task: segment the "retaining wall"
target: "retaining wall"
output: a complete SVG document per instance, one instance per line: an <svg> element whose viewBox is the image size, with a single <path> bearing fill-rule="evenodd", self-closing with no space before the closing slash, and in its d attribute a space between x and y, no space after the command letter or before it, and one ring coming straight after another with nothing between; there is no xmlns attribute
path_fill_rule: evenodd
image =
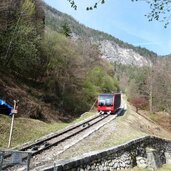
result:
<svg viewBox="0 0 171 171"><path fill-rule="evenodd" d="M113 148L107 149L103 151L89 153L72 159L72 160L59 161L58 163L55 163L55 166L51 166L43 169L41 170L48 171L107 171L120 170L130 168L137 166L143 168L147 168L151 170L154 170L166 163L171 163L171 141L163 139L157 138L159 137L146 136L129 142L122 145L116 146Z"/></svg>

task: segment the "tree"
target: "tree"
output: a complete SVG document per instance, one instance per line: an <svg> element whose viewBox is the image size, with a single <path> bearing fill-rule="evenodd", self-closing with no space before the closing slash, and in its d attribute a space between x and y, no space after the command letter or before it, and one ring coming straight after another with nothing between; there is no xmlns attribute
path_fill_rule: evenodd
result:
<svg viewBox="0 0 171 171"><path fill-rule="evenodd" d="M140 97L135 97L131 99L130 98L130 102L135 106L137 114L138 112L139 109L143 109L147 104L147 103L145 99L146 98Z"/></svg>
<svg viewBox="0 0 171 171"><path fill-rule="evenodd" d="M149 4L151 11L146 15L149 21L156 20L162 22L166 23L165 24L164 27L166 28L170 21L171 15L170 13L171 9L171 1L169 0L142 0ZM97 7L100 3L103 4L105 3L105 0L100 0L96 2L91 6L87 7L86 6L86 10L92 10L97 8ZM71 5L71 7L75 9L76 11L78 7L77 6L74 0L67 0ZM141 1L139 0L130 0L134 2L135 1Z"/></svg>
<svg viewBox="0 0 171 171"><path fill-rule="evenodd" d="M170 21L171 17L170 10L171 12L171 1L169 0L144 0L145 2L149 4L151 11L146 15L149 21L156 20L162 22L166 23L165 24L164 27L166 28ZM140 1L138 0L131 0L134 1Z"/></svg>
<svg viewBox="0 0 171 171"><path fill-rule="evenodd" d="M171 98L171 88L170 84L171 80L171 72L170 67L171 64L169 60L170 59L159 59L155 64L153 68L153 97L153 107L155 111L167 111L169 114L171 110L170 104Z"/></svg>
<svg viewBox="0 0 171 171"><path fill-rule="evenodd" d="M0 44L1 48L0 54L1 66L3 63L3 66L14 73L16 73L23 77L31 78L33 79L37 79L42 70L43 66L42 66L44 58L40 55L41 49L40 51L41 31L38 29L43 29L42 26L43 22L40 22L40 28L39 26L39 22L34 22L37 18L35 3L30 0L23 0L15 11L11 11L13 18L13 19L8 26L2 33L1 31L1 38L3 43Z"/></svg>
<svg viewBox="0 0 171 171"><path fill-rule="evenodd" d="M105 0L100 0L96 2L95 2L93 6L87 7L86 6L86 10L94 10L92 9L97 8L98 4L101 4L99 3L104 4L105 2ZM77 5L74 0L67 0L70 4L72 8L74 8L76 11L78 7L77 6Z"/></svg>
<svg viewBox="0 0 171 171"><path fill-rule="evenodd" d="M60 33L64 34L66 37L70 37L72 32L70 26L69 28L69 24L66 22L64 22L61 27Z"/></svg>

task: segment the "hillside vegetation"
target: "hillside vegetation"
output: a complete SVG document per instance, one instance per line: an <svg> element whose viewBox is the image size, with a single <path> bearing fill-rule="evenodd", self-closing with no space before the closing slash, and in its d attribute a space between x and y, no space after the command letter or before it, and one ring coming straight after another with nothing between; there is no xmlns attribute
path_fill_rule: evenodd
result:
<svg viewBox="0 0 171 171"><path fill-rule="evenodd" d="M171 88L170 84L171 78L171 66L170 57L158 60L155 53L149 51L143 48L135 47L109 35L86 27L81 25L69 16L61 13L45 4L42 6L39 0L17 0L15 5L8 3L7 7L0 12L3 14L10 10L10 16L1 14L1 18L7 23L5 27L1 28L0 37L0 97L11 104L13 99L20 99L19 110L19 115L41 120L46 122L56 120L70 121L84 112L89 110L95 101L98 94L108 92L116 92L121 90L127 93L129 100L136 106L137 110L142 109L150 110L150 112L166 111L170 114L171 109L170 105L171 93ZM94 43L94 40L111 40L116 42L120 47L131 48L144 56L153 60L153 67L143 67L139 68L131 65L128 66L115 63L110 63L103 59L97 43ZM7 1L2 1L1 3L7 3Z"/></svg>
<svg viewBox="0 0 171 171"><path fill-rule="evenodd" d="M171 109L170 105L171 101L171 87L170 83L171 79L171 57L167 56L162 58L156 56L158 55L144 48L139 47L135 47L124 42L108 34L92 29L80 24L75 20L71 17L66 14L64 14L49 6L44 3L44 7L46 14L46 26L52 30L59 32L62 32L61 28L64 26L68 26L72 40L87 39L92 42L99 42L103 40L109 40L114 42L121 47L126 48L124 49L130 48L141 55L145 58L150 59L152 63L148 66L139 67L132 65L126 65L120 64L116 62L112 63L111 64L113 68L113 75L117 80L119 82L120 90L126 93L130 101L139 109L143 109L150 110L151 113L161 111L166 111L171 114Z"/></svg>
<svg viewBox="0 0 171 171"><path fill-rule="evenodd" d="M72 17L57 10L52 7L51 7L44 3L43 6L43 7L46 12L46 16L47 20L46 21L46 25L51 28L51 29L59 32L61 31L61 27L64 23L68 23L73 34L73 36L80 37L84 37L93 39L95 41L110 40L116 42L119 46L125 48L125 49L129 48L132 49L136 52L145 57L151 58L152 59L157 56L157 54L147 49L141 47L137 47L127 43L109 34L96 30L89 28L81 24L74 19Z"/></svg>
<svg viewBox="0 0 171 171"><path fill-rule="evenodd" d="M66 27L61 27L63 34L53 30L49 27L44 25L44 17L40 22L35 24L35 20L37 21L36 15L39 3L35 3L31 0L25 0L23 1L17 1L19 8L13 11L12 10L14 18L9 24L9 26L2 30L0 36L1 41L0 46L0 68L2 77L0 81L1 91L1 98L12 104L12 99L20 99L19 111L20 115L46 121L50 121L54 119L62 119L66 121L78 116L82 113L90 109L95 100L97 95L102 92L110 92L119 90L118 82L113 75L113 70L112 65L100 58L99 51L96 45L87 40L82 40L74 41L69 37L67 37L65 33L67 33Z"/></svg>

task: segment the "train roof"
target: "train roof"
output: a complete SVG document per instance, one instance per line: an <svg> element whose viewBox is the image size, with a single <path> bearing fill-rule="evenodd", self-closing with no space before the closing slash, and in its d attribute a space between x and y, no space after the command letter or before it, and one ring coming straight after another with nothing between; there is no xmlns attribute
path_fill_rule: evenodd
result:
<svg viewBox="0 0 171 171"><path fill-rule="evenodd" d="M107 95L111 95L120 94L122 93L101 93L103 94L99 94L99 96Z"/></svg>

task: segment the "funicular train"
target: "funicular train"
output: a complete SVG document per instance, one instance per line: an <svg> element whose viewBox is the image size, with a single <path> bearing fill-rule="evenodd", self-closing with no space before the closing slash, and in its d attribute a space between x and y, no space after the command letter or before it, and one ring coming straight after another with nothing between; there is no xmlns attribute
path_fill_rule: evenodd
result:
<svg viewBox="0 0 171 171"><path fill-rule="evenodd" d="M106 114L114 113L120 108L121 102L121 93L113 93L109 94L101 94L98 96L97 109L100 114L101 114L108 113Z"/></svg>

